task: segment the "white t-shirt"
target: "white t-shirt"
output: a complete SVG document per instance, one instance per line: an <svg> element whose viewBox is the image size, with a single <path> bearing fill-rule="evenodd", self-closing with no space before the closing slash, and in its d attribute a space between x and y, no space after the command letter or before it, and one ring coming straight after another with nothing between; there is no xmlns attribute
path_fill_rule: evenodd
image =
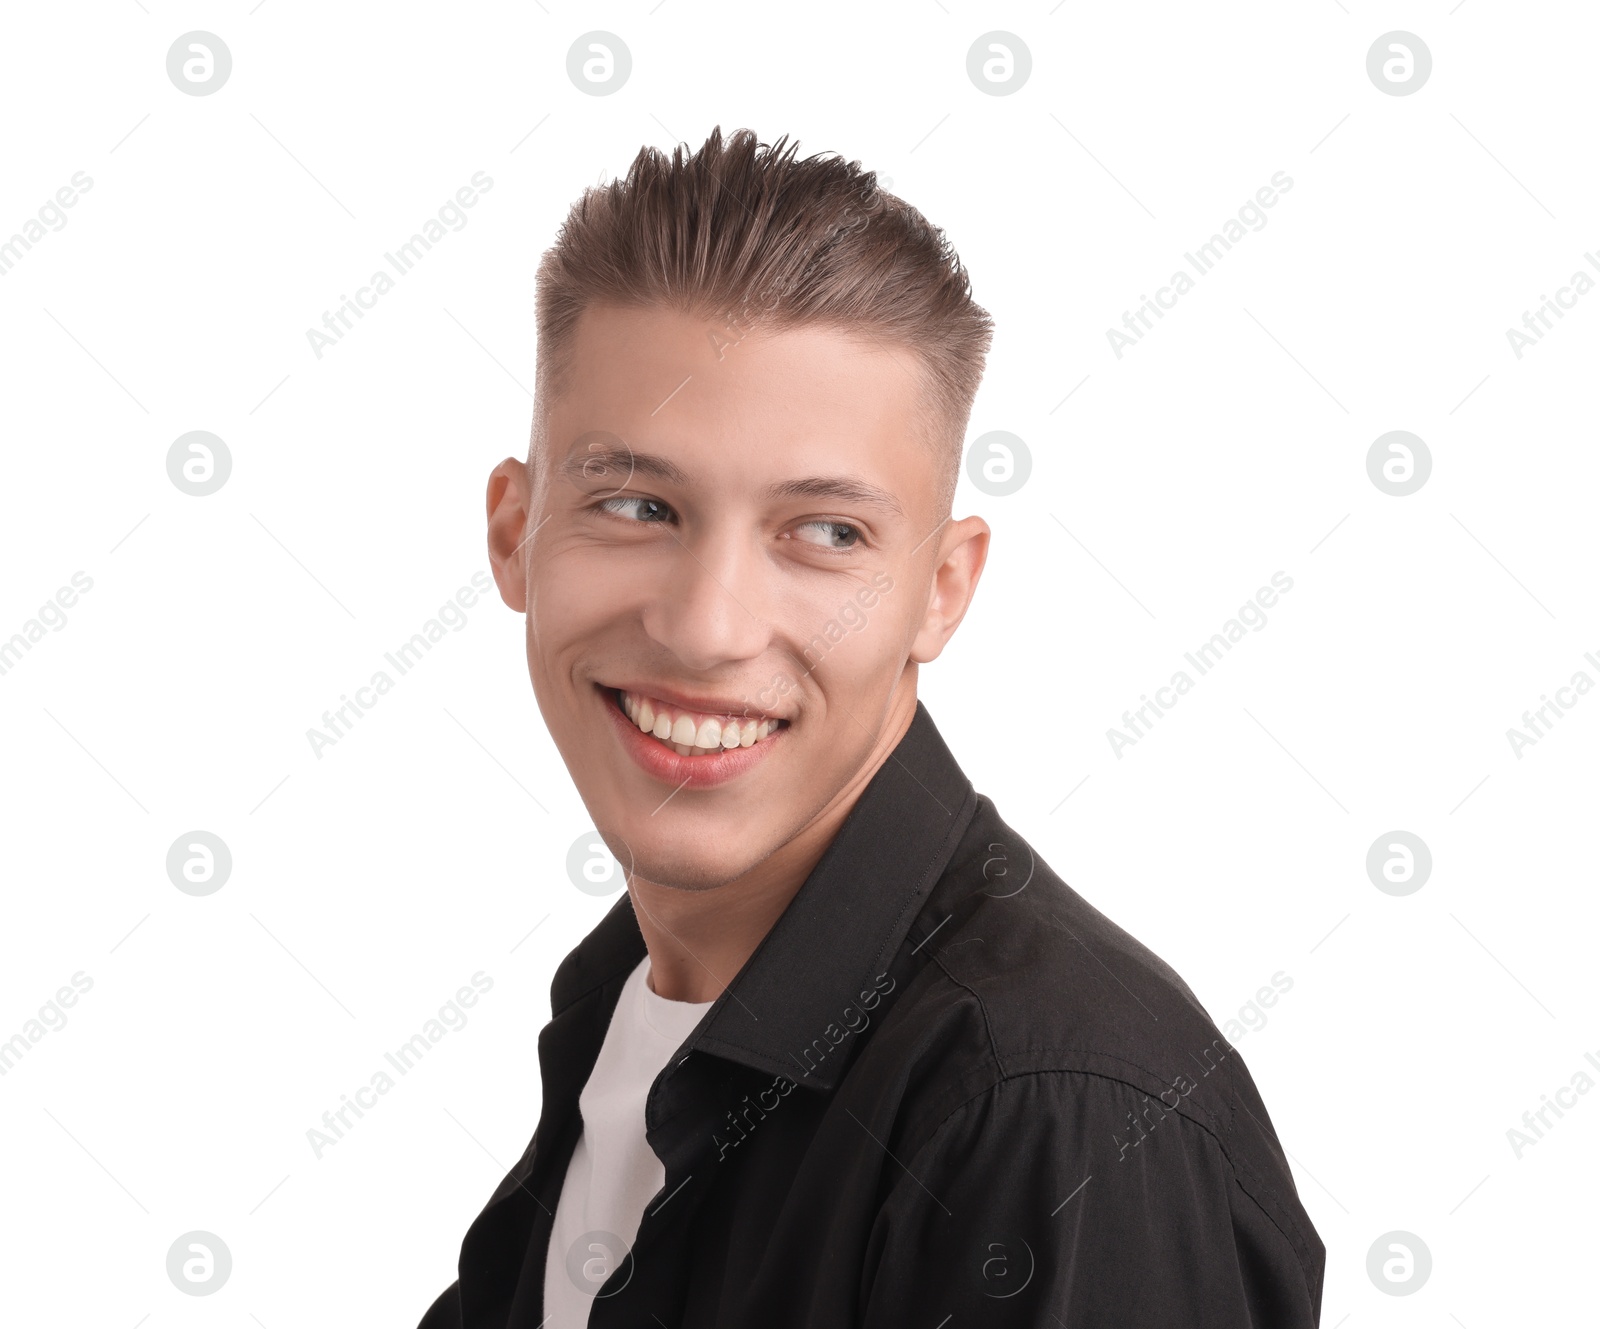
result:
<svg viewBox="0 0 1600 1329"><path fill-rule="evenodd" d="M585 1329L595 1294L633 1244L647 1204L665 1184L664 1168L645 1138L645 1100L655 1079L713 1003L676 1002L657 995L648 984L650 965L647 955L626 980L593 1070L579 1097L582 1131L564 1179L546 1255L543 1329ZM621 1248L599 1238L582 1243L583 1250L571 1260L578 1278L587 1281L587 1291L568 1276L569 1253L590 1233L610 1234L622 1242Z"/></svg>

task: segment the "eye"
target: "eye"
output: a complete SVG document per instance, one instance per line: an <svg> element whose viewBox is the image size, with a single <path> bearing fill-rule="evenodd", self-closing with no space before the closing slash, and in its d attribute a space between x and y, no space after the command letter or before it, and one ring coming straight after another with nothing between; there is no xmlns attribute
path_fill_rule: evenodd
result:
<svg viewBox="0 0 1600 1329"><path fill-rule="evenodd" d="M661 523L671 520L672 510L666 505L656 500L644 497L630 496L609 498L596 505L599 509L617 516L623 520L644 523Z"/></svg>
<svg viewBox="0 0 1600 1329"><path fill-rule="evenodd" d="M862 537L860 529L847 523L822 520L806 522L795 530L800 539L832 549L845 550L857 547Z"/></svg>

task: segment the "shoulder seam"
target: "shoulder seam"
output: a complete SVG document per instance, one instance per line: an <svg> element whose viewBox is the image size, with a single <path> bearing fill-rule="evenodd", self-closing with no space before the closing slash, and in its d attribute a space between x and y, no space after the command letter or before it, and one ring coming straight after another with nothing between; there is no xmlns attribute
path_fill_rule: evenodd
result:
<svg viewBox="0 0 1600 1329"><path fill-rule="evenodd" d="M1287 1226L1274 1211L1278 1206L1272 1188L1253 1168L1236 1160L1223 1140L1212 1127L1196 1117L1178 1109L1172 1109L1175 1115L1190 1122L1214 1142L1237 1187L1268 1220L1302 1261L1310 1261L1311 1253L1291 1221ZM1084 1076L1124 1086L1139 1093L1147 1092L1130 1081L1095 1071L1067 1068L1047 1068L1034 1070L1000 1073L994 1082L974 1092L955 1105L929 1132L927 1138L908 1154L907 1170L933 1143L954 1117L980 1099L993 1094L1007 1081L1035 1076ZM1254 1187L1244 1184L1247 1177ZM1272 1201L1271 1206L1264 1202L1264 1198Z"/></svg>

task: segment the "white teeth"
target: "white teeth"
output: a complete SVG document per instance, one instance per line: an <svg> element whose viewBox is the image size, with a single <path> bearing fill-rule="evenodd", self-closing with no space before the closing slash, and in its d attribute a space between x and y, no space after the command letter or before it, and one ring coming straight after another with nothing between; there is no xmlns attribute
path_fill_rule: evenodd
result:
<svg viewBox="0 0 1600 1329"><path fill-rule="evenodd" d="M622 709L642 732L653 736L683 756L710 755L740 747L748 747L767 737L781 727L780 721L769 719L711 717L664 707L657 711L657 703L642 695L623 691L620 696Z"/></svg>

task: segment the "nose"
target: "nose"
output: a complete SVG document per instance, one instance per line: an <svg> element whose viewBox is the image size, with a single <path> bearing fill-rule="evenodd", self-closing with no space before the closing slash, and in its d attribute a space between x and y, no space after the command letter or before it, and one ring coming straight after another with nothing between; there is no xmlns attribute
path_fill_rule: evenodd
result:
<svg viewBox="0 0 1600 1329"><path fill-rule="evenodd" d="M691 541L679 540L661 577L658 591L644 607L643 624L649 636L672 652L686 669L708 673L724 665L756 658L766 650L771 637L771 625L766 615L765 560L747 539L732 531L714 536L704 535Z"/></svg>

